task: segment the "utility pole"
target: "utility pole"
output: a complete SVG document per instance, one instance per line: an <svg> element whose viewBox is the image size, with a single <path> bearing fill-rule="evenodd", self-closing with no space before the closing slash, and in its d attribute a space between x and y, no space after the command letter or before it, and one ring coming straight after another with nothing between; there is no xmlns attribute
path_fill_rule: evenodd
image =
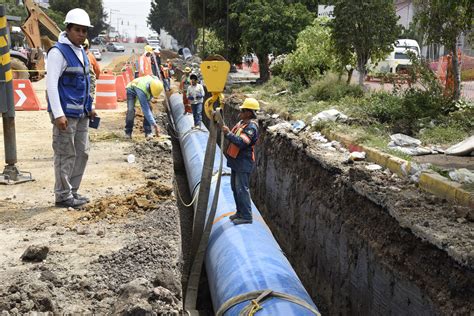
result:
<svg viewBox="0 0 474 316"><path fill-rule="evenodd" d="M110 9L109 10L110 14L109 15L110 19L109 23L109 27L110 25L108 34L109 40L110 38L110 29L112 26L112 12L120 12L120 10Z"/></svg>

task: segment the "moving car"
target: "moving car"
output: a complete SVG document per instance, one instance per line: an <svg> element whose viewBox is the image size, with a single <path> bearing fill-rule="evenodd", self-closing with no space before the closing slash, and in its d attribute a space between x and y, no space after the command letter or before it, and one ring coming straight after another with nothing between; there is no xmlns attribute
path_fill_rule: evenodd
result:
<svg viewBox="0 0 474 316"><path fill-rule="evenodd" d="M96 48L92 48L91 47L90 52L93 54L97 61L100 61L102 57L100 50Z"/></svg>
<svg viewBox="0 0 474 316"><path fill-rule="evenodd" d="M118 43L113 42L109 42L106 46L107 51L114 52L124 52L125 50L124 46Z"/></svg>

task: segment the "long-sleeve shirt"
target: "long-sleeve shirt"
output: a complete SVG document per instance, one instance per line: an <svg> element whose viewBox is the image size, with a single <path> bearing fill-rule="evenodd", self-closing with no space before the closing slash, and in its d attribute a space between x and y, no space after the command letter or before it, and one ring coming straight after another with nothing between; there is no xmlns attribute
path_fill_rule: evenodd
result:
<svg viewBox="0 0 474 316"><path fill-rule="evenodd" d="M65 115L61 106L58 87L59 79L62 75L64 71L67 67L67 62L61 52L57 48L53 47L48 54L47 73L46 77L47 91L48 98L50 103L51 109L54 119ZM66 32L61 32L59 36L59 42L70 46L83 65L84 65L84 61L82 53L83 48L74 45L70 41L66 36Z"/></svg>
<svg viewBox="0 0 474 316"><path fill-rule="evenodd" d="M205 94L203 86L201 84L197 83L194 87L192 84L188 86L186 95L189 100L190 100L191 104L198 104L203 102L204 94Z"/></svg>

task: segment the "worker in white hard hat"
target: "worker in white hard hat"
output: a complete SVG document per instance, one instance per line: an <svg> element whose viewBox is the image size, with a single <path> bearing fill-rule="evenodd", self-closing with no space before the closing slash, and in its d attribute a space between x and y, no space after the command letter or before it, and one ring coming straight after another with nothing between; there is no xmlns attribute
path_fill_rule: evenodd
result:
<svg viewBox="0 0 474 316"><path fill-rule="evenodd" d="M125 135L128 139L132 137L135 115L135 105L137 98L139 102L144 116L143 123L143 128L147 139L153 137L152 126L155 130L156 136L159 136L160 132L149 103L152 98L158 98L163 90L163 84L157 76L147 75L149 76L140 77L135 79L128 84L126 88L127 96L127 109L125 125Z"/></svg>
<svg viewBox="0 0 474 316"><path fill-rule="evenodd" d="M153 53L153 49L150 45L146 45L144 48L144 53L140 56L139 63L139 77L147 76L153 74L151 64L151 58Z"/></svg>
<svg viewBox="0 0 474 316"><path fill-rule="evenodd" d="M82 46L87 37L88 30L92 27L88 13L79 7L68 11L65 20L66 30L60 33L57 43L48 51L47 82L48 109L53 125L53 141L55 180L55 203L56 207L79 208L90 201L87 197L80 195L78 192L88 159L89 153L89 135L88 130L90 121L94 121L96 114L92 106L92 99L90 95L90 76L89 71L90 63Z"/></svg>
<svg viewBox="0 0 474 316"><path fill-rule="evenodd" d="M257 116L256 113L260 108L259 102L253 98L246 98L240 108L239 116L240 120L231 130L226 126L221 126L221 129L224 133L226 139L230 141L226 151L227 166L231 168L231 189L232 189L236 206L236 213L230 216L231 221L236 225L243 224L252 224L252 218L251 199L249 187L250 174L253 170L255 166L255 158L254 147L258 140L258 124L255 120Z"/></svg>

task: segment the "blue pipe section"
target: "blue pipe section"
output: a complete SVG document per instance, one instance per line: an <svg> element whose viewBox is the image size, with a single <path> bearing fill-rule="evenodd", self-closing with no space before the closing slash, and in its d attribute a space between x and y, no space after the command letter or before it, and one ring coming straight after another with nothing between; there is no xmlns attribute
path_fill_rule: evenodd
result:
<svg viewBox="0 0 474 316"><path fill-rule="evenodd" d="M270 290L291 295L304 301L317 310L315 305L303 286L269 229L258 210L252 202L253 223L235 226L227 217L236 210L230 183L229 169L225 167L221 181L219 200L205 259L207 275L215 313L228 300L239 295L260 290ZM170 98L170 108L175 124L175 129L179 135L180 145L185 164L190 192L197 195L209 133L203 126L202 131L192 129L193 123L192 115L183 115L184 107L181 94L173 94ZM296 316L315 315L311 311L293 302L273 297L261 303L262 309L258 312L258 316L275 315ZM238 315L241 310L251 302L245 301L227 310L224 315ZM213 170L217 172L221 155L219 147L217 147ZM208 210L210 209L215 189L215 180L211 186ZM226 166L225 159L222 165Z"/></svg>

